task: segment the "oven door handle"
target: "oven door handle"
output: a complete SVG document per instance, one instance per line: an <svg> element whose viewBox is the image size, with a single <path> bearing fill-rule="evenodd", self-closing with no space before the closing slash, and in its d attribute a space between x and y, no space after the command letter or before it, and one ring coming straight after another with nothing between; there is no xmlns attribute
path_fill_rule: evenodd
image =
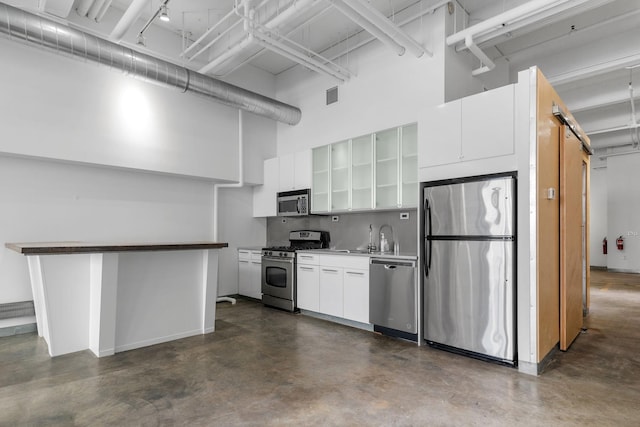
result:
<svg viewBox="0 0 640 427"><path fill-rule="evenodd" d="M294 262L294 258L288 258L274 257L266 256L262 255L262 261L273 261L283 263L293 264Z"/></svg>

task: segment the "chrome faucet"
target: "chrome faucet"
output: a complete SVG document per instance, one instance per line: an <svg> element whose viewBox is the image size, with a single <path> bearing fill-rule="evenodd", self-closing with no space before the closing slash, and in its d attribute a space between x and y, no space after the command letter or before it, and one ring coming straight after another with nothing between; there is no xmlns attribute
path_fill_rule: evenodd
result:
<svg viewBox="0 0 640 427"><path fill-rule="evenodd" d="M370 224L369 227L369 243L367 247L369 253L371 253L377 249L375 244L373 242L373 231L372 224Z"/></svg>

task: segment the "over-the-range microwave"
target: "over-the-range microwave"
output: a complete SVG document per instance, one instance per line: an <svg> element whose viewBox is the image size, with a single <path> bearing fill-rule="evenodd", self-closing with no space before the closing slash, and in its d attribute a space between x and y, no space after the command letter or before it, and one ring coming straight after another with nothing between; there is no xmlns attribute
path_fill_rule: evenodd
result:
<svg viewBox="0 0 640 427"><path fill-rule="evenodd" d="M309 215L310 211L310 189L305 189L303 190L298 190L283 192L279 192L277 195L277 216L302 216Z"/></svg>

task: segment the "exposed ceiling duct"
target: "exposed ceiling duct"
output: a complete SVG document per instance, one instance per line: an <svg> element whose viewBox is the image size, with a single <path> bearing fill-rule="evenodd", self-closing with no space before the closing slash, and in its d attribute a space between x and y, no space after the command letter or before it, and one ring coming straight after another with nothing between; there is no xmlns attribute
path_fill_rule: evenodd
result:
<svg viewBox="0 0 640 427"><path fill-rule="evenodd" d="M83 59L110 67L139 78L173 88L206 96L226 105L292 125L298 124L302 114L298 108L196 72L188 69L117 44L29 13L0 2L0 33L62 53L67 53Z"/></svg>

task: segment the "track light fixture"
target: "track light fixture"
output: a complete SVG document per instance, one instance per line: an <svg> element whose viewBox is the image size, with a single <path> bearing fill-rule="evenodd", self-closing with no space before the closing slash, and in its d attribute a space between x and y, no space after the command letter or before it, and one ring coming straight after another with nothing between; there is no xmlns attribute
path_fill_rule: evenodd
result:
<svg viewBox="0 0 640 427"><path fill-rule="evenodd" d="M170 18L167 13L167 8L166 3L163 3L160 7L160 12L159 19L165 22L169 22L170 20Z"/></svg>
<svg viewBox="0 0 640 427"><path fill-rule="evenodd" d="M150 26L154 19L158 18L164 22L169 22L170 19L167 13L168 10L167 7L169 0L164 0L156 11L149 19L140 31L137 38L137 44L142 46L146 46L145 39L143 35L146 30Z"/></svg>

